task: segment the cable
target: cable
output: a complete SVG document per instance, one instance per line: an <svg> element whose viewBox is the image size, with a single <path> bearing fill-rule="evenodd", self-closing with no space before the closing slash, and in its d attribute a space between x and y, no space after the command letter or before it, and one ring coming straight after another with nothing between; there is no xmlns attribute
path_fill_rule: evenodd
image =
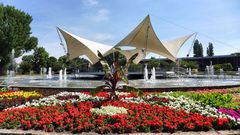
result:
<svg viewBox="0 0 240 135"><path fill-rule="evenodd" d="M194 43L196 39L197 34L196 32L192 43L192 44L189 49L187 56L188 58L194 45Z"/></svg>
<svg viewBox="0 0 240 135"><path fill-rule="evenodd" d="M198 32L198 35L201 35L216 42L221 44L222 45L227 45L225 46L233 48L239 50L240 50L240 48L238 48L234 46L227 43L221 41L206 34L201 32ZM164 18L153 15L151 16L155 16L157 18L161 18L159 19L165 22L176 26L183 29L188 30L186 31L196 32L196 31L183 26L170 21L165 19Z"/></svg>
<svg viewBox="0 0 240 135"><path fill-rule="evenodd" d="M60 40L60 44L63 48L65 54L67 55L67 52L65 47L63 43L63 41L61 37L57 26L56 29Z"/></svg>

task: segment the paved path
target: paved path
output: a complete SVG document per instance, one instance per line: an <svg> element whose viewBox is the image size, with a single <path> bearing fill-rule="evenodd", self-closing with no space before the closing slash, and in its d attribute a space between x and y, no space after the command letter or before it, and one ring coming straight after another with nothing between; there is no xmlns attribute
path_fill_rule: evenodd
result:
<svg viewBox="0 0 240 135"><path fill-rule="evenodd" d="M221 130L215 131L214 130L205 132L204 131L198 132L177 132L170 134L172 133L140 133L122 134L123 135L240 135L240 130ZM0 129L0 135L71 135L71 133L67 132L55 133L57 132L47 132L32 130L25 130L27 131L21 130L14 130L4 129ZM81 135L97 135L99 134L91 132L89 133L84 133L86 132L79 134Z"/></svg>

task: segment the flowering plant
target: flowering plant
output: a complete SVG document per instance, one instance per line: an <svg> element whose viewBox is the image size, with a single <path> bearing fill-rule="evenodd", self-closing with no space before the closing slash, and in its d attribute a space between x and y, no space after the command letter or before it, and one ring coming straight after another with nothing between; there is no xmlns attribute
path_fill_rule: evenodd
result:
<svg viewBox="0 0 240 135"><path fill-rule="evenodd" d="M110 115L123 114L127 114L127 109L126 109L123 107L108 106L102 106L101 109L97 108L94 108L90 109L91 112L98 115L100 114L103 115Z"/></svg>
<svg viewBox="0 0 240 135"><path fill-rule="evenodd" d="M134 54L127 62L125 66L122 67L119 63L118 58L118 52L116 52L116 56L115 60L112 65L110 69L110 67L103 55L98 51L98 55L100 59L100 62L102 66L105 73L105 84L97 87L93 90L91 92L92 96L101 91L105 88L109 88L111 90L110 99L118 99L116 92L121 86L124 90L129 91L134 91L138 96L142 96L143 94L143 92L137 88L126 85L118 86L118 82L121 81L125 82L127 84L129 83L126 75L127 75L128 68L129 66L132 62L138 55L138 53ZM116 49L117 51L121 51L120 49Z"/></svg>
<svg viewBox="0 0 240 135"><path fill-rule="evenodd" d="M0 92L0 100L5 99L9 99L18 97L22 97L26 98L31 97L39 97L43 96L39 93L35 91L7 91L5 92Z"/></svg>

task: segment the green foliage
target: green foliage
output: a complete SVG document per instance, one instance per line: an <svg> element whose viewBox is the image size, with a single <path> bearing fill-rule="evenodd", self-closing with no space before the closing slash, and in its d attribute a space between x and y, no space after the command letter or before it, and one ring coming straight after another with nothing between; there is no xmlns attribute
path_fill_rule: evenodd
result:
<svg viewBox="0 0 240 135"><path fill-rule="evenodd" d="M52 56L48 58L47 61L47 67L52 67L52 70L56 72L60 70L57 59L54 57Z"/></svg>
<svg viewBox="0 0 240 135"><path fill-rule="evenodd" d="M213 44L210 42L209 41L209 46L207 48L207 56L214 56Z"/></svg>
<svg viewBox="0 0 240 135"><path fill-rule="evenodd" d="M116 58L111 67L109 65L107 61L99 51L98 52L98 57L100 58L99 60L103 68L103 70L105 73L105 84L95 88L95 89L91 91L91 94L94 95L106 88L110 89L111 90L110 99L118 99L117 95L116 94L116 90L119 90L120 87L123 87L125 90L134 92L140 96L144 95L143 94L139 89L132 87L124 85L122 86L118 86L118 82L121 81L126 82L124 83L128 84L127 74L130 64L132 64L133 60L137 57L138 53L134 54L126 63L123 67L119 63L118 56L119 52L115 52ZM122 50L118 50L116 51L120 51Z"/></svg>
<svg viewBox="0 0 240 135"><path fill-rule="evenodd" d="M82 70L80 71L88 71L89 62L85 59L83 58L76 58L71 60L70 59L67 63L67 65L65 65L65 67L70 68L76 69L79 68Z"/></svg>
<svg viewBox="0 0 240 135"><path fill-rule="evenodd" d="M132 63L129 67L129 71L141 71L142 69L142 65L140 64L136 64Z"/></svg>
<svg viewBox="0 0 240 135"><path fill-rule="evenodd" d="M62 56L58 58L58 59L52 56L50 57L48 57L48 52L46 52L44 48L40 47L41 48L36 48L34 54L32 55L26 55L22 57L22 61L20 64L20 71L24 74L31 72L29 71L39 72L40 68L43 67L52 67L52 71L57 72L61 69L67 68L70 69L72 68L75 69L79 68L84 71L87 71L89 63L86 59L82 58L77 58L70 60L67 61L67 57L66 56Z"/></svg>
<svg viewBox="0 0 240 135"><path fill-rule="evenodd" d="M49 56L48 52L46 52L46 50L42 47L38 47L34 49L34 54L33 52L34 60L34 70L38 72L39 72L41 67L47 67L48 58Z"/></svg>
<svg viewBox="0 0 240 135"><path fill-rule="evenodd" d="M182 95L185 96L190 97L194 100L198 101L203 104L212 106L213 107L220 108L222 107L227 108L238 109L240 108L239 104L240 104L239 102L234 102L233 99L232 94L213 93L202 93L186 92L174 92L170 94L171 96L178 97ZM234 92L238 92L236 91L231 91Z"/></svg>
<svg viewBox="0 0 240 135"><path fill-rule="evenodd" d="M193 50L194 56L195 57L203 57L203 48L201 43L196 39L194 42Z"/></svg>
<svg viewBox="0 0 240 135"><path fill-rule="evenodd" d="M129 92L133 92L137 94L139 97L143 97L144 94L143 91L142 91L137 88L130 86L125 85L124 84L123 89Z"/></svg>
<svg viewBox="0 0 240 135"><path fill-rule="evenodd" d="M218 64L214 65L214 70L219 71L221 68L225 71L232 71L233 69L233 68L231 63L225 63L223 64Z"/></svg>
<svg viewBox="0 0 240 135"><path fill-rule="evenodd" d="M15 57L19 57L20 56L24 53L30 51L37 46L37 38L31 36L31 32L30 23L32 22L32 18L30 15L11 6L5 6L1 4L0 5L0 56L1 60L0 65L0 75L3 71L2 67L6 68L8 63L10 62L10 60L11 50L14 49L15 51Z"/></svg>
<svg viewBox="0 0 240 135"><path fill-rule="evenodd" d="M115 53L112 53L106 56L105 58L106 60L109 64L110 65L112 65L115 60L118 59L119 64L121 65L125 65L126 63L126 59L124 55L120 52L121 53L117 52L113 52ZM116 50L121 51L119 48L115 48Z"/></svg>
<svg viewBox="0 0 240 135"><path fill-rule="evenodd" d="M32 55L26 55L22 57L22 62L20 64L20 68L23 74L30 72L33 68L34 60L34 56Z"/></svg>
<svg viewBox="0 0 240 135"><path fill-rule="evenodd" d="M6 89L8 88L4 87L0 89L0 92L6 92L8 90Z"/></svg>
<svg viewBox="0 0 240 135"><path fill-rule="evenodd" d="M214 93L209 93L199 94L193 93L191 97L195 100L196 100L204 104L212 106L218 108L224 106L226 104L231 103L232 99L232 95L228 94Z"/></svg>
<svg viewBox="0 0 240 135"><path fill-rule="evenodd" d="M151 70L154 66L155 68L160 66L160 61L153 57L152 56L150 60L149 58L148 66Z"/></svg>
<svg viewBox="0 0 240 135"><path fill-rule="evenodd" d="M65 55L63 56L62 56L58 58L58 62L59 66L63 68L63 67L67 67L67 63L66 65L67 61L67 56Z"/></svg>
<svg viewBox="0 0 240 135"><path fill-rule="evenodd" d="M233 69L232 64L230 63L224 63L226 64L222 64L222 67L224 71L232 71Z"/></svg>
<svg viewBox="0 0 240 135"><path fill-rule="evenodd" d="M180 66L186 68L197 69L198 68L198 64L197 61L180 61Z"/></svg>
<svg viewBox="0 0 240 135"><path fill-rule="evenodd" d="M161 61L160 63L160 67L167 69L170 69L176 66L176 63L171 61Z"/></svg>
<svg viewBox="0 0 240 135"><path fill-rule="evenodd" d="M108 85L99 85L101 86L97 86L94 90L90 91L90 94L94 96L98 93L104 90L104 88L108 87Z"/></svg>

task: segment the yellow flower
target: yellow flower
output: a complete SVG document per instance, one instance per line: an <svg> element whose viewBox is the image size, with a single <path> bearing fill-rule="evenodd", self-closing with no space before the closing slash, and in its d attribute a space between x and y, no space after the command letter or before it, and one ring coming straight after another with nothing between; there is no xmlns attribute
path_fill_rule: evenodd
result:
<svg viewBox="0 0 240 135"><path fill-rule="evenodd" d="M5 99L10 99L19 97L23 97L26 98L36 96L34 97L38 96L36 97L42 97L42 94L39 93L35 91L8 91L10 92L6 92L0 93L0 100Z"/></svg>

